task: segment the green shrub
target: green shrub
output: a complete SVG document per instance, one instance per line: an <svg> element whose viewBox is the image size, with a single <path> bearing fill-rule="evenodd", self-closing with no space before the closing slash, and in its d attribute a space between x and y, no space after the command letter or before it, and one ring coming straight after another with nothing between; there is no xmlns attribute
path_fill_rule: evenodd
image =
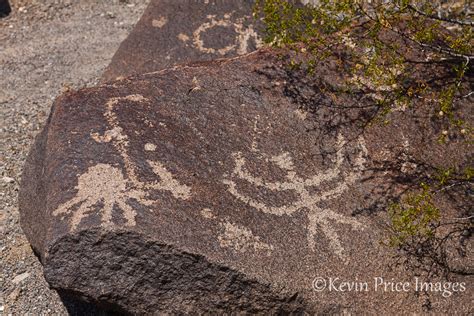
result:
<svg viewBox="0 0 474 316"><path fill-rule="evenodd" d="M434 224L440 219L440 211L434 204L432 200L432 194L428 185L422 184L421 191L416 193L413 192L406 195L401 203L394 203L389 206L390 224L391 236L389 237L390 245L393 246L399 246L407 242L416 237L429 237L434 235Z"/></svg>

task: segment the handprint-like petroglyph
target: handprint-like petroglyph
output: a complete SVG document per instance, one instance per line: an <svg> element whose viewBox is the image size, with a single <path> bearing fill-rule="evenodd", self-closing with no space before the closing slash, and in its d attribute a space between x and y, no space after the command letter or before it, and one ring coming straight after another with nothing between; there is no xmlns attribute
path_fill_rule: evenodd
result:
<svg viewBox="0 0 474 316"><path fill-rule="evenodd" d="M308 214L307 239L309 248L315 250L315 236L319 227L329 241L330 246L336 255L343 260L347 259L337 233L331 225L331 221L341 224L349 225L353 229L363 229L363 225L358 221L350 217L344 216L329 209L319 207L318 203L341 196L360 176L367 152L363 137L358 138L359 152L348 174L342 174L342 167L344 160L344 154L343 150L345 143L344 137L339 135L337 141L337 148L336 159L334 167L306 179L299 176L295 170L292 156L287 152L277 156L269 156L263 153L257 153L254 143L251 152L256 155L258 154L268 162L273 163L281 169L286 172L285 181L281 182L269 182L258 176L253 175L245 169L246 160L240 151L233 154L235 166L230 176L223 180L229 192L238 199L259 211L278 216L291 215L300 210L307 210ZM241 193L238 189L237 184L233 179L243 180L257 188L261 188L276 192L291 191L297 194L297 199L288 205L280 206L270 206L248 195ZM311 193L309 188L319 187L324 182L336 181L342 177L343 181L338 181L333 188L316 193Z"/></svg>
<svg viewBox="0 0 474 316"><path fill-rule="evenodd" d="M252 24L245 26L243 25L245 17L235 19L234 23L231 18L233 13L226 13L222 19L217 19L215 15L207 15L207 21L200 25L193 33L193 44L195 48L204 53L224 55L232 51L236 50L238 54L244 54L248 52L249 41L253 39L257 47L262 46L262 41L257 33L254 29ZM217 26L233 28L237 35L233 42L222 48L218 48L206 47L202 39L202 34ZM184 34L180 34L180 39L189 38Z"/></svg>
<svg viewBox="0 0 474 316"><path fill-rule="evenodd" d="M78 178L78 183L76 187L77 193L73 198L61 205L52 214L56 216L64 216L72 213L70 224L70 229L75 230L84 218L98 206L101 210L101 223L103 227L112 226L112 214L115 205L122 211L126 226L136 226L136 211L128 204L130 200L135 200L142 205L150 207L155 201L147 198L149 191L168 191L177 199L188 200L192 194L189 186L179 183L160 161L146 160L153 172L161 180L152 182L141 182L137 175L136 167L128 153L129 138L120 125L114 109L121 101L144 102L149 102L149 100L140 95L130 95L125 97L110 98L106 104L106 110L104 114L109 128L103 135L92 133L91 138L100 143L107 143L111 142L120 154L123 160L125 174L118 168L108 164L98 164L90 168ZM151 145L156 146L150 143L144 146L151 149Z"/></svg>
<svg viewBox="0 0 474 316"><path fill-rule="evenodd" d="M146 192L142 190L127 188L127 181L123 176L122 172L117 168L107 164L97 164L89 169L79 177L78 184L75 189L78 191L74 198L59 206L53 213L56 216L69 214L74 207L78 205L78 209L73 212L70 225L72 230L76 230L83 218L87 217L89 213L93 211L95 207L102 207L101 223L105 226L109 226L112 221L112 212L115 205L123 211L127 226L135 226L135 212L127 202L130 199L134 199L145 205L151 205L153 201L145 199ZM103 206L99 206L100 202Z"/></svg>

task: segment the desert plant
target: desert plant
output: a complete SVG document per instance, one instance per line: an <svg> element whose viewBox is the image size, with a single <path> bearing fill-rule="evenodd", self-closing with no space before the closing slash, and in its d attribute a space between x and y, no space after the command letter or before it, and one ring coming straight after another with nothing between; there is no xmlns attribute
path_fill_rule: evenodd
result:
<svg viewBox="0 0 474 316"><path fill-rule="evenodd" d="M341 61L340 69L346 74L344 86L335 92L365 91L377 109L377 114L370 120L387 122L387 114L398 109L421 106L429 107L433 120L443 127L437 137L440 143L446 143L451 135L472 144L474 135L473 129L460 112L461 105L474 96L472 89L474 54L473 50L474 38L472 15L472 8L469 1L369 0L321 0L307 1L311 5L301 5L295 1L273 0L258 0L255 9L255 16L261 19L265 27L265 43L291 52L288 66L291 71L304 71L311 75L321 62L330 58ZM401 199L394 201L387 207L390 218L388 244L404 253L406 260L428 268L430 274L441 271L445 275L453 272L464 274L472 272L452 267L448 259L454 243L460 245L458 253L462 255L463 242L472 236L473 211L469 206L460 218L442 220L443 211L437 204L436 200L441 194L461 193L464 205L472 201L473 167L454 166L419 177L419 189L409 191Z"/></svg>

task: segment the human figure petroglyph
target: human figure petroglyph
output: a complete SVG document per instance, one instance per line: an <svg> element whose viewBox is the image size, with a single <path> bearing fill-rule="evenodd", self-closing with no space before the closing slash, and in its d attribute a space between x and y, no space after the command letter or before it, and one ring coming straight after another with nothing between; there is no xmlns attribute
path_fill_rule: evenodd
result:
<svg viewBox="0 0 474 316"><path fill-rule="evenodd" d="M108 164L98 164L91 167L78 178L78 185L74 188L78 191L75 196L67 202L61 205L52 214L57 216L73 213L70 224L71 229L75 230L83 219L97 207L101 207L101 224L106 227L112 225L112 213L115 205L122 211L126 226L135 226L137 212L127 203L131 200L135 200L145 206L151 206L155 201L147 198L148 192L153 191L168 191L177 199L188 200L191 195L191 189L186 185L179 183L160 161L146 160L153 172L161 180L150 183L140 181L137 175L136 167L128 153L129 139L128 135L124 133L114 109L123 101L142 102L149 102L149 100L140 95L130 95L126 97L111 98L107 101L104 116L108 124L109 129L102 135L95 133L91 134L92 139L100 143L112 143L122 157L124 164L125 178L122 171L118 168ZM149 148L154 144L145 144ZM75 206L79 206L74 212Z"/></svg>
<svg viewBox="0 0 474 316"><path fill-rule="evenodd" d="M318 203L339 197L360 177L367 153L364 139L359 137L357 145L359 149L359 153L349 173L343 176L341 168L344 162L344 154L343 149L346 142L343 136L339 135L337 139L337 149L335 166L309 178L303 178L296 173L292 157L288 152L273 156L258 152L253 143L251 150L254 156L259 156L265 160L274 164L286 172L285 181L279 182L266 181L261 177L253 175L245 169L246 160L241 152L233 153L233 159L235 164L234 171L222 181L230 193L244 203L261 212L278 216L291 215L300 210L307 210L308 214L307 239L309 248L315 251L315 237L319 227L328 240L331 248L338 257L347 262L347 257L337 234L332 226L330 221L350 226L354 230L364 229L363 225L355 219L337 213L329 209L319 207ZM275 192L291 191L297 194L297 199L289 204L282 206L270 206L248 195L242 193L237 189L237 184L233 179L243 180L257 188L263 188ZM337 182L334 187L325 191L321 191L316 194L310 192L309 188L319 187L322 183L339 180L342 176L343 181Z"/></svg>
<svg viewBox="0 0 474 316"><path fill-rule="evenodd" d="M201 24L193 33L193 44L195 48L204 53L224 55L234 50L236 50L238 54L244 54L248 52L248 43L252 38L257 46L258 47L262 46L262 42L258 34L254 29L252 24L244 27L243 23L246 17L237 18L234 23L231 19L233 12L224 14L223 18L219 19L214 15L207 15L207 21ZM237 35L234 42L222 48L218 48L206 47L202 39L202 34L217 26L233 28ZM180 34L180 39L189 38L184 34Z"/></svg>

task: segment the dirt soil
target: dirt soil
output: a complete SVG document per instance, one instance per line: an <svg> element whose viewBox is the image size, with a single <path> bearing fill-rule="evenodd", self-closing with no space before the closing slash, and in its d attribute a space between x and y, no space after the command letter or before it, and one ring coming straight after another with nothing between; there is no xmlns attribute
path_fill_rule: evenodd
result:
<svg viewBox="0 0 474 316"><path fill-rule="evenodd" d="M42 267L33 253L20 227L17 201L20 178L24 161L35 136L45 123L53 100L65 90L95 85L120 44L140 17L149 1L145 0L110 0L106 1L84 0L11 0L12 12L8 17L0 19L0 315L62 315L67 314L66 308L55 291L50 289L43 277Z"/></svg>

